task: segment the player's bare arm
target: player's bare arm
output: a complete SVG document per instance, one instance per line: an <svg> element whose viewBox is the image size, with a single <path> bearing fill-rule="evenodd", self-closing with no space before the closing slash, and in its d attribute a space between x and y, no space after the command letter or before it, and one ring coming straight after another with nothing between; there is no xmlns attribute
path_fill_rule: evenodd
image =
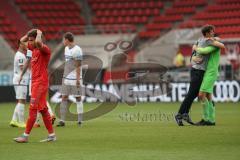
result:
<svg viewBox="0 0 240 160"><path fill-rule="evenodd" d="M197 45L195 43L192 48L192 51L195 51L197 47Z"/></svg>
<svg viewBox="0 0 240 160"><path fill-rule="evenodd" d="M195 45L194 47L193 45L193 50L197 51L199 54L209 54L213 52L211 51L213 51L217 48L213 49L215 48L210 48L204 47L206 48L200 48ZM223 43L219 42L220 40L221 39L217 37L213 37L208 39L212 41L212 42L210 46L213 46L219 48L224 49L225 47ZM193 56L192 59L193 61L197 63L201 63L201 58L197 56Z"/></svg>
<svg viewBox="0 0 240 160"><path fill-rule="evenodd" d="M203 58L199 56L192 56L192 61L193 61L198 64L202 62L203 60Z"/></svg>
<svg viewBox="0 0 240 160"><path fill-rule="evenodd" d="M196 50L199 54L209 54L216 50L218 48L214 46L209 46L205 47L201 48L203 47L197 47Z"/></svg>
<svg viewBox="0 0 240 160"><path fill-rule="evenodd" d="M203 58L199 56L195 55L192 56L192 61L193 61L198 64L202 62L203 60ZM197 47L197 46L195 43L192 48L192 51L196 51Z"/></svg>
<svg viewBox="0 0 240 160"><path fill-rule="evenodd" d="M20 65L19 67L21 71L22 72L24 68L24 65Z"/></svg>
<svg viewBox="0 0 240 160"><path fill-rule="evenodd" d="M30 65L30 59L28 59L24 65L23 67L22 65L22 72L19 79L19 85L21 81L23 76L26 72Z"/></svg>
<svg viewBox="0 0 240 160"><path fill-rule="evenodd" d="M42 38L42 31L38 29L37 30L37 35L35 41L36 43L36 47L41 50L43 45Z"/></svg>
<svg viewBox="0 0 240 160"><path fill-rule="evenodd" d="M23 44L27 46L27 43L28 39L27 34L25 35L22 37L21 36L20 42Z"/></svg>
<svg viewBox="0 0 240 160"><path fill-rule="evenodd" d="M225 45L222 43L216 40L214 40L212 44L213 46L223 49L225 49Z"/></svg>
<svg viewBox="0 0 240 160"><path fill-rule="evenodd" d="M217 47L221 49L225 49L225 48L224 44L220 42L220 38L218 37L212 37L208 39L212 41L211 46L213 46Z"/></svg>
<svg viewBox="0 0 240 160"><path fill-rule="evenodd" d="M20 40L21 43L25 43L29 40L28 39L27 35L24 35Z"/></svg>
<svg viewBox="0 0 240 160"><path fill-rule="evenodd" d="M198 47L196 47L196 51L200 54L210 54L211 53L218 48L223 49L225 48L224 44L218 41L214 38L210 38L210 39L212 42L210 46L202 48Z"/></svg>

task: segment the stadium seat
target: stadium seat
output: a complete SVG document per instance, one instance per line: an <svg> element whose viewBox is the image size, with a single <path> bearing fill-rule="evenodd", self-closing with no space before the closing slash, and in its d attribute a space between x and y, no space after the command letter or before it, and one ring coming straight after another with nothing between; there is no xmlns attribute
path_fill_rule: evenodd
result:
<svg viewBox="0 0 240 160"><path fill-rule="evenodd" d="M17 43L16 43L17 41L16 40L20 37L18 37L19 35L16 28L10 20L8 20L4 13L0 11L0 32L3 36L13 49L16 49L17 47Z"/></svg>
<svg viewBox="0 0 240 160"><path fill-rule="evenodd" d="M144 24L146 24L148 21L152 16L156 16L160 14L160 10L163 8L163 4L161 1L149 0L140 0L142 1L134 0L122 0L118 1L114 0L105 0L101 1L95 0L89 0L88 2L91 7L91 8L95 15L94 16L92 22L96 27L98 29L104 33L112 33L108 31L109 27L103 28L105 27L97 27L100 25L113 25L112 29L113 28L115 28L114 25L119 24L136 25L136 26ZM114 31L118 30L121 32L126 32L126 29L121 27L117 27L119 28ZM134 31L136 27L131 31ZM106 31L102 30L106 29Z"/></svg>
<svg viewBox="0 0 240 160"><path fill-rule="evenodd" d="M240 1L238 0L216 0L216 2L215 3L208 6L202 11L193 16L193 17L186 22L182 23L179 28L186 28L199 27L207 23L207 24L211 24L216 26L216 31L222 38L226 38L235 37L233 38L239 37L239 29L240 21L239 17L240 13Z"/></svg>
<svg viewBox="0 0 240 160"><path fill-rule="evenodd" d="M165 31L169 29L173 28L175 22L180 22L184 20L184 16L186 15L189 16L193 15L196 11L196 8L199 7L205 6L207 5L207 1L205 0L193 1L195 0L188 0L184 1L176 1L172 2L172 6L164 11L165 12L161 15L154 14L153 21L150 23L145 25L145 28L143 28L147 31L143 31L138 34L139 37L142 38L146 39L147 38L153 38L158 36L155 34L159 34L162 32L160 31ZM160 30L157 32L155 31Z"/></svg>
<svg viewBox="0 0 240 160"><path fill-rule="evenodd" d="M31 21L34 27L39 28L43 28L44 32L46 33L50 33L63 31L67 28L63 28L66 26L75 27L81 27L85 25L84 19L81 16L81 11L80 6L73 1L71 0L19 0L15 0L15 3L24 14L26 14L27 18ZM54 35L49 34L51 35L46 36L47 41L48 40L60 40L61 37ZM83 30L76 32L75 33L79 34L83 34ZM71 11L72 12L67 12L67 11Z"/></svg>
<svg viewBox="0 0 240 160"><path fill-rule="evenodd" d="M169 29L171 27L171 23L163 23L159 24L151 23L153 24L148 24L146 27L147 30L156 30Z"/></svg>

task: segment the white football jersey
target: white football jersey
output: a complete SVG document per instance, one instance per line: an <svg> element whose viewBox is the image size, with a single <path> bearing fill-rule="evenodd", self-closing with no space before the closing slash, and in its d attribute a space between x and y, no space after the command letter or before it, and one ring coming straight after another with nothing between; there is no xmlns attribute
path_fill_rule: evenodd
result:
<svg viewBox="0 0 240 160"><path fill-rule="evenodd" d="M70 81L74 83L71 85L77 84L75 83L76 81L76 73L75 62L73 61L77 60L81 60L83 59L83 55L82 50L78 45L75 45L73 48L65 47L65 62L64 73L63 77L65 80L65 82ZM82 79L82 68L81 66L80 73L80 79Z"/></svg>
<svg viewBox="0 0 240 160"><path fill-rule="evenodd" d="M28 91L30 97L31 95L31 71L29 68L29 93ZM32 51L31 50L27 50L26 58L29 59L33 58L32 57Z"/></svg>
<svg viewBox="0 0 240 160"><path fill-rule="evenodd" d="M20 68L20 66L24 66L25 62L26 64L27 59L25 55L26 54L24 54L19 51L17 51L14 58L14 70L13 83L14 85L18 85L18 84L20 77L20 76L22 72ZM29 81L29 72L28 69L24 75L23 74L22 80L20 84L21 85L28 85Z"/></svg>

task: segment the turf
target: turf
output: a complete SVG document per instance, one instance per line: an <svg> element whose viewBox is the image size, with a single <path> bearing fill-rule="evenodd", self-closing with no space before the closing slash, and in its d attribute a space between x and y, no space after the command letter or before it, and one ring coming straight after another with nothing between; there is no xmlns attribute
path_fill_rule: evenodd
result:
<svg viewBox="0 0 240 160"><path fill-rule="evenodd" d="M11 118L14 105L13 103L2 103L0 106L0 160L40 160L44 159L57 160L126 160L180 160L178 159L191 160L238 160L240 156L240 103L217 103L217 126L213 127L204 127L188 126L180 127L176 126L172 116L178 109L179 103L141 103L134 107L130 107L124 104L120 104L115 110L99 118L85 122L82 127L78 127L75 122L68 122L66 128L56 128L56 132L58 140L53 143L39 143L38 141L45 137L47 134L43 125L39 128L34 128L30 138L30 142L26 144L17 144L11 139L23 133L23 129L9 127L8 125ZM200 104L195 103L191 113L191 115L194 121L200 120L201 116L201 109ZM94 107L94 104L85 104L85 110L89 110ZM151 117L154 113L158 117Z"/></svg>

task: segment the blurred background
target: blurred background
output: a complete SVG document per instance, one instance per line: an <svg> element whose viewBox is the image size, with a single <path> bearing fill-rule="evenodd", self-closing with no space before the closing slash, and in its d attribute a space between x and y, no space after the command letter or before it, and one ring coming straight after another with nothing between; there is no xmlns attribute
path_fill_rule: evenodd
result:
<svg viewBox="0 0 240 160"><path fill-rule="evenodd" d="M53 86L60 85L62 76L64 61L64 47L62 43L62 37L65 32L69 31L75 33L75 42L83 49L85 70L84 68L84 84L93 86L97 86L116 84L128 83L128 79L132 77L140 76L147 72L147 76L133 83L146 84L169 82L175 85L177 99L171 95L169 101L181 101L182 99L178 94L184 95L187 90L190 77L189 73L190 67L191 48L194 43L201 36L201 26L208 24L215 25L217 33L227 48L221 52L220 73L219 80L215 89L215 99L218 101L240 101L240 95L240 15L240 0L138 0L7 0L0 0L0 102L13 101L15 100L14 92L12 84L13 66L13 58L17 48L17 40L32 28L39 28L44 32L46 43L51 48L52 52L51 60L49 66L49 71L51 74L51 83ZM54 90L50 97L54 95L57 90Z"/></svg>

